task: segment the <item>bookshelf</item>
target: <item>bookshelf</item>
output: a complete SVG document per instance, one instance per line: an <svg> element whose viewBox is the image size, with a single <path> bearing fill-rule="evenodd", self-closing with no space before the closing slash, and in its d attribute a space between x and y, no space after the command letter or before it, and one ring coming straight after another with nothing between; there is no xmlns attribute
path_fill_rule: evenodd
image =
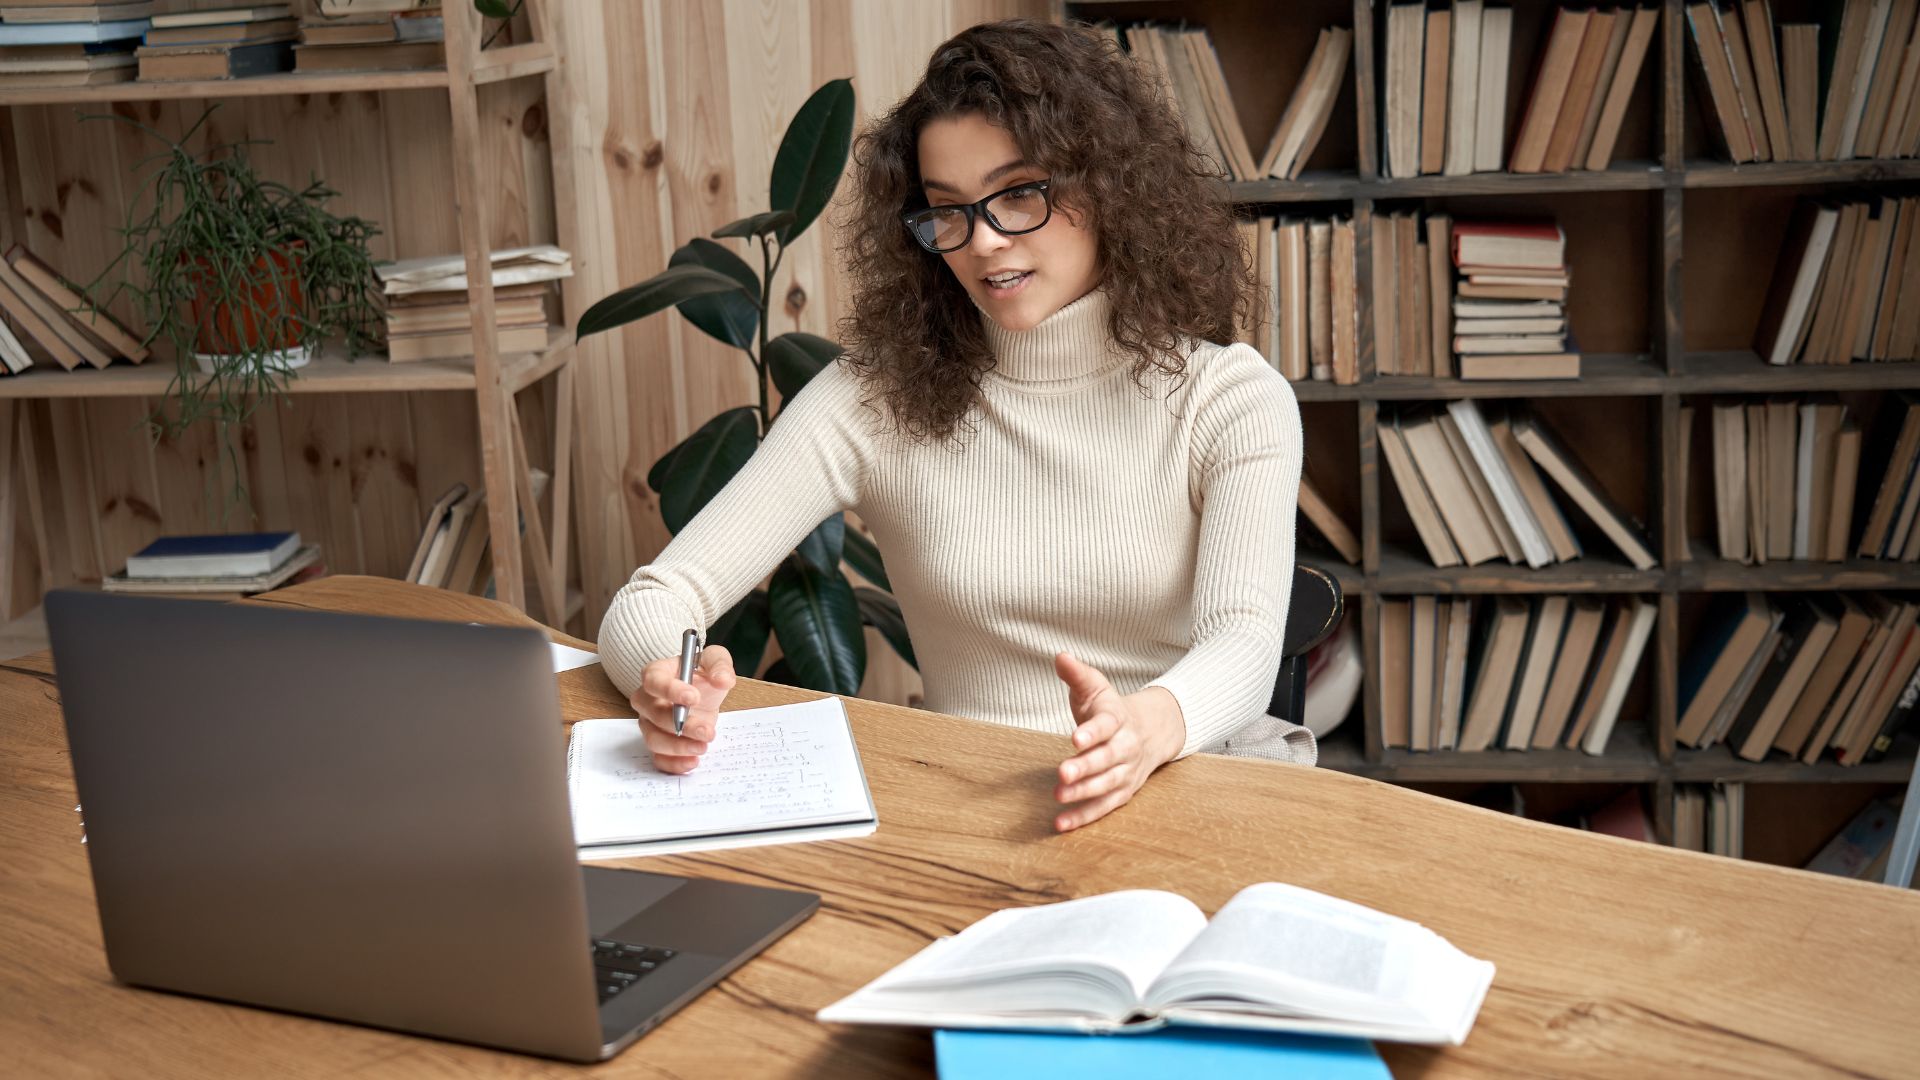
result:
<svg viewBox="0 0 1920 1080"><path fill-rule="evenodd" d="M1914 768L1917 739L1903 735L1886 760L1860 765L1740 760L1723 745L1699 751L1675 748L1679 668L1699 609L1712 594L1748 590L1920 590L1920 565L1870 560L1749 566L1722 562L1689 524L1689 503L1711 502L1711 464L1696 447L1688 479L1677 474L1681 403L1699 398L1820 391L1873 398L1893 389L1920 389L1920 362L1773 367L1752 351L1755 306L1766 291L1785 218L1772 214L1798 196L1920 179L1920 159L1735 164L1714 160L1691 82L1681 0L1662 0L1660 20L1610 168L1562 173L1383 176L1380 102L1386 5L1365 0L1310 0L1274 15L1222 0L1057 3L1061 19L1181 22L1208 28L1249 142L1263 144L1298 73L1303 40L1336 23L1353 29L1352 109L1335 110L1354 129L1328 133L1299 179L1232 182L1225 197L1253 212L1351 216L1355 223L1359 383L1296 382L1307 432L1308 472L1361 537L1360 566L1331 565L1358 616L1367 664L1357 740L1352 719L1323 744L1322 765L1393 782L1635 783L1653 785L1655 830L1670 843L1673 784L1717 781L1822 786L1901 784ZM1420 753L1383 747L1379 654L1382 596L1633 593L1658 601L1655 631L1604 757L1571 750ZM1660 565L1636 571L1594 533L1584 558L1536 570L1500 564L1436 569L1423 556L1378 449L1382 405L1461 398L1526 399L1572 436L1573 449L1645 526ZM1569 314L1586 349L1577 381L1479 381L1375 374L1370 222L1376 211L1431 207L1461 216L1554 215L1566 227L1568 260L1583 271ZM1506 116L1510 145L1555 4L1514 0L1515 26ZM1782 0L1775 6L1797 18L1820 17L1805 5ZM1626 437L1616 454L1601 441L1607 431Z"/></svg>
<svg viewBox="0 0 1920 1080"><path fill-rule="evenodd" d="M490 273L486 273L491 183L481 146L477 100L480 87L512 79L543 78L550 108L563 109L568 89L560 75L550 12L541 0L526 5L531 41L481 49L485 25L470 3L445 4L446 67L411 71L289 73L230 80L181 82L125 82L71 89L0 88L0 164L4 164L10 220L22 220L20 175L38 164L13 138L13 106L93 106L140 102L353 95L391 91L442 91L452 136L442 144L450 149L457 230L469 280L480 284L469 293L473 324L478 328L473 358L394 364L379 355L350 360L337 348L325 351L285 383L286 392L299 395L453 391L472 395L482 476L500 599L522 610L529 608L526 579L531 574L548 620L562 624L577 609L565 591L569 545L573 344L571 332L556 327L541 351L504 355L498 347ZM177 372L171 358L157 355L144 364L64 371L42 365L0 380L0 512L23 502L30 514L38 514L37 484L15 493L13 455L19 453L32 468L23 403L37 399L151 398L165 396ZM530 446L514 398L550 376L555 377L550 523L535 508L524 514L524 547L521 508L529 490ZM553 185L560 245L571 249L574 239L569 186ZM584 307L567 281L561 282L566 326ZM0 529L0 568L10 564L12 529ZM0 610L7 610L11 574L0 575ZM561 159L566 129L554 127L554 157ZM419 192L419 198L445 201L448 192Z"/></svg>

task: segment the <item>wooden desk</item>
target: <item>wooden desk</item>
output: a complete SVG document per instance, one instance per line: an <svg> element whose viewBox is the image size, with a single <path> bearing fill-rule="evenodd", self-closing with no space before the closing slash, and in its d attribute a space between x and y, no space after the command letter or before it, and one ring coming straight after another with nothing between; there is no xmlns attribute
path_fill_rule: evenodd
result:
<svg viewBox="0 0 1920 1080"><path fill-rule="evenodd" d="M1920 894L1646 845L1516 819L1346 775L1266 762L1201 756L1169 767L1120 813L1075 835L1050 833L1052 770L1065 751L1060 739L884 705L848 702L882 822L872 838L635 861L652 869L820 891L825 902L814 918L601 1070L611 1075L702 1077L928 1075L931 1043L925 1031L830 1027L812 1014L926 944L995 910L1132 887L1170 887L1212 912L1244 884L1271 879L1304 885L1422 922L1499 969L1476 1026L1464 1048L1383 1047L1396 1076L1916 1075L1920 1057ZM286 1076L565 1075L571 1065L117 986L105 967L50 664L43 653L0 666L0 1069L18 1075ZM375 579L334 577L283 591L272 602L463 620L526 622L519 613L487 601ZM622 701L596 666L559 677L566 719L620 714ZM743 681L731 703L743 708L812 696L785 688Z"/></svg>

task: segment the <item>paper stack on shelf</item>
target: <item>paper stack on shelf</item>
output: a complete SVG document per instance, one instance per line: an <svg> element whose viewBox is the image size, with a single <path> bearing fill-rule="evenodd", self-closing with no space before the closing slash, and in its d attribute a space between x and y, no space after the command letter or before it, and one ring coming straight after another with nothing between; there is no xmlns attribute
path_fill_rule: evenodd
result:
<svg viewBox="0 0 1920 1080"><path fill-rule="evenodd" d="M263 533L162 537L130 557L123 572L103 579L104 591L192 596L217 599L253 595L322 574L318 545L302 545L298 532Z"/></svg>
<svg viewBox="0 0 1920 1080"><path fill-rule="evenodd" d="M456 254L397 261L377 268L388 302L387 328L390 360L397 363L473 355L472 324L464 257ZM550 245L500 250L492 253L496 327L500 353L533 352L546 347L548 328L546 298L552 281L571 276L571 254Z"/></svg>

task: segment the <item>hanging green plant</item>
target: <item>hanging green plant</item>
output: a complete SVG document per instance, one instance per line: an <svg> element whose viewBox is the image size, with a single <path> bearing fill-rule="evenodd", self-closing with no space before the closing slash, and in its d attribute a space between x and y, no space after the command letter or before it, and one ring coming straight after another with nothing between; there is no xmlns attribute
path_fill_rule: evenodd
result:
<svg viewBox="0 0 1920 1080"><path fill-rule="evenodd" d="M334 215L325 204L338 193L316 180L299 190L257 176L247 156L248 142L220 145L197 155L185 147L215 111L210 106L178 142L131 118L115 115L87 116L133 125L163 147L140 165L149 169L130 199L121 250L85 289L102 306L127 294L146 328L145 342L170 345L177 365L165 400L147 419L154 436L176 437L197 423L213 423L232 481L223 510L247 497L235 434L260 403L273 398L325 341L342 340L352 357L380 349L383 310L369 242L380 230L364 218Z"/></svg>

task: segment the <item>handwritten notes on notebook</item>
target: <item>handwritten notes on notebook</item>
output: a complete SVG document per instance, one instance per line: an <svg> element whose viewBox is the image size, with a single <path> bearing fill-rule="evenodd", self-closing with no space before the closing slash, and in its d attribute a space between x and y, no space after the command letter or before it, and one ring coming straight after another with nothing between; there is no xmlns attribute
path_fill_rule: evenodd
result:
<svg viewBox="0 0 1920 1080"><path fill-rule="evenodd" d="M832 697L794 704L722 713L716 737L692 774L674 775L657 771L634 718L581 720L573 726L568 755L569 787L575 833L582 860L866 835L876 828L876 815L842 702Z"/></svg>

